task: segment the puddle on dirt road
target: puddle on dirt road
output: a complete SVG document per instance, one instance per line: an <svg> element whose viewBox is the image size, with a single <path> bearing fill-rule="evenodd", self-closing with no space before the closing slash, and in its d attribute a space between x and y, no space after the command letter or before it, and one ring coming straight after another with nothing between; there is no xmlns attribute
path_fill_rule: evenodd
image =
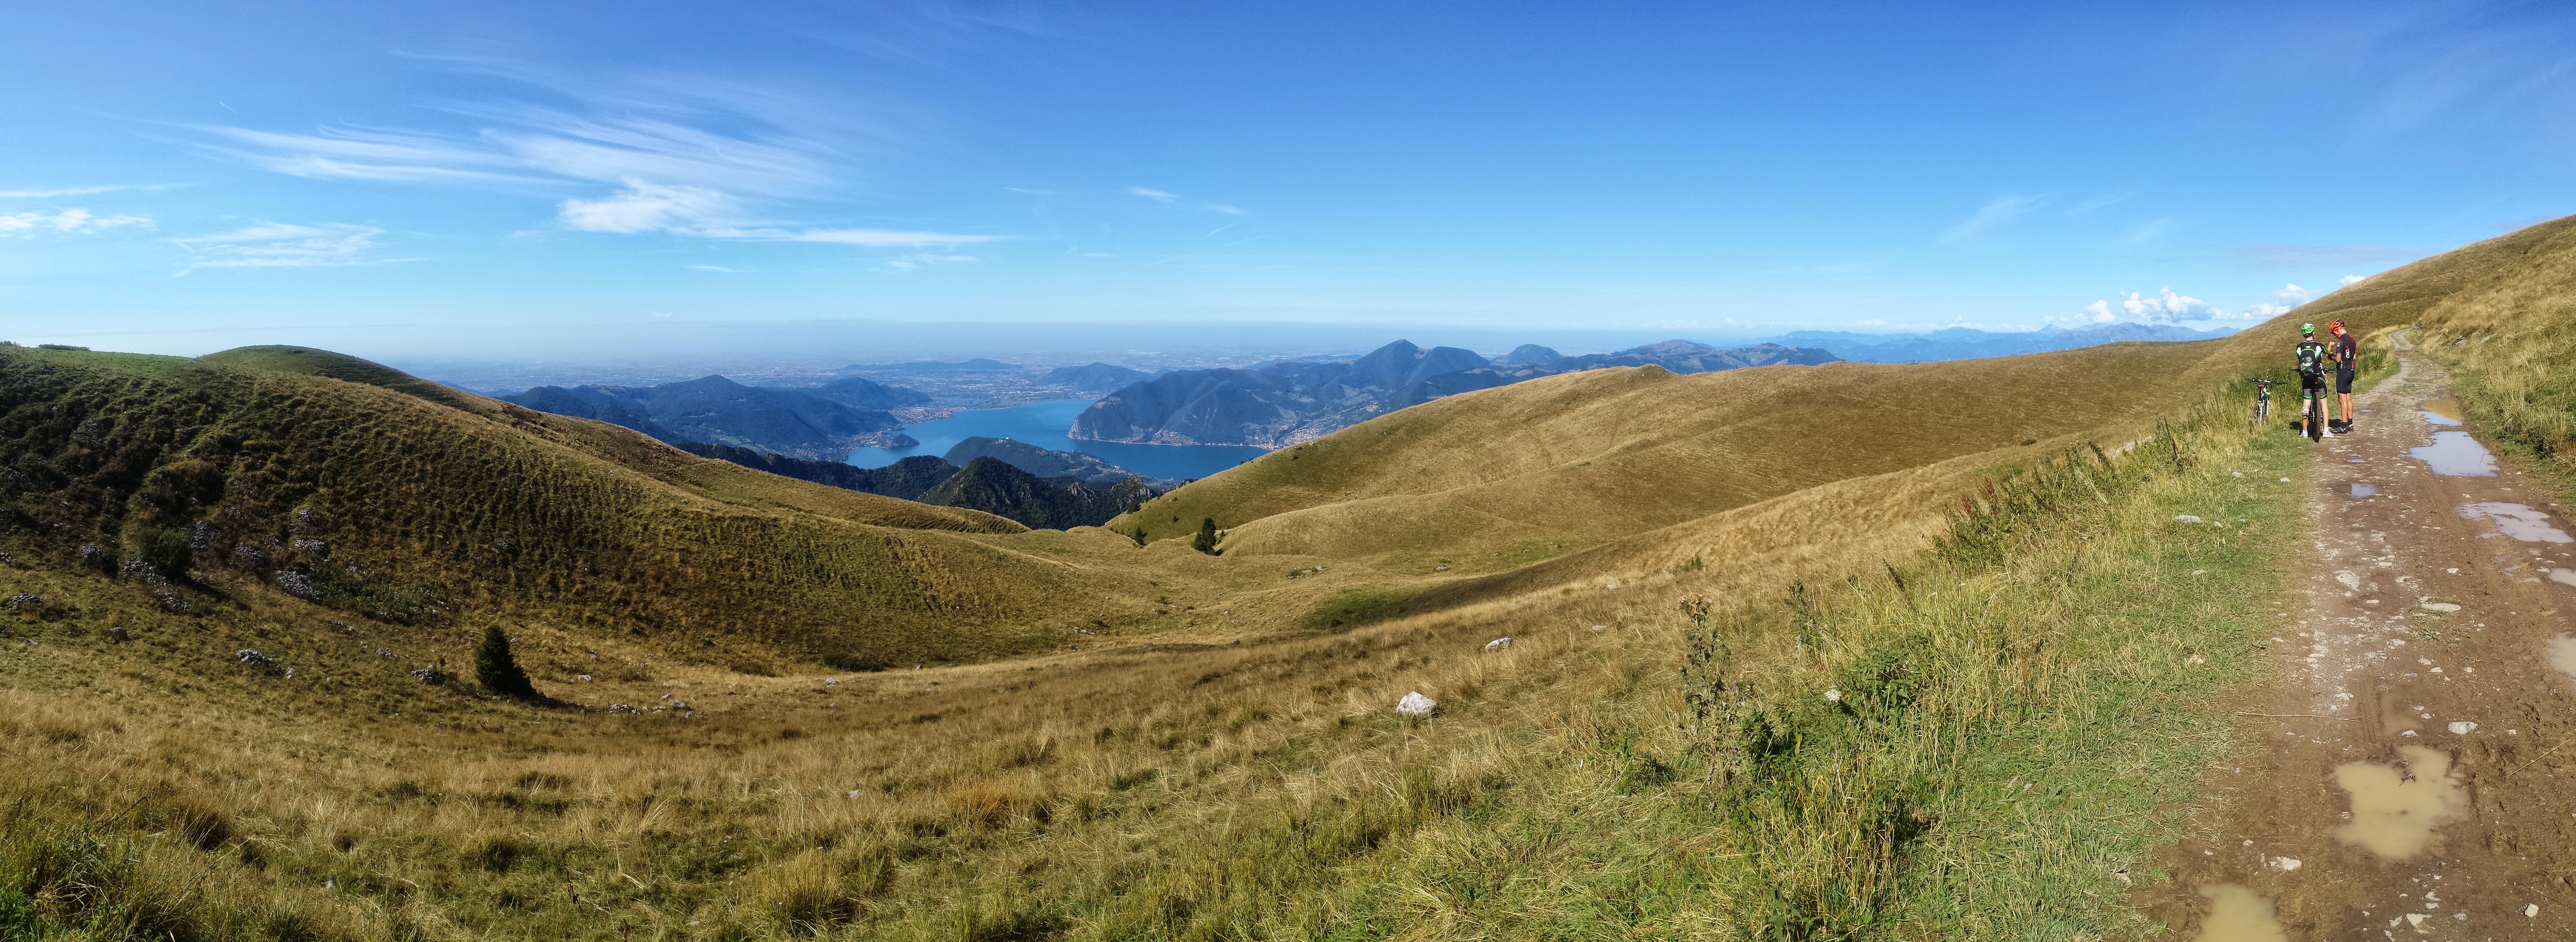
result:
<svg viewBox="0 0 2576 942"><path fill-rule="evenodd" d="M2405 766L2397 767L2355 762L2336 767L2334 781L2350 794L2351 821L2331 832L2338 839L2361 846L2376 856L2400 861L2421 852L2430 841L2434 827L2459 817L2467 805L2460 783L2449 775L2450 760L2445 754L2419 745L2401 748Z"/></svg>
<svg viewBox="0 0 2576 942"><path fill-rule="evenodd" d="M2349 496L2359 498L2374 496L2378 493L2378 489L2375 485L2363 483L2351 483Z"/></svg>
<svg viewBox="0 0 2576 942"><path fill-rule="evenodd" d="M2410 449L2410 456L2424 461L2435 474L2450 476L2495 476L2497 472L2493 456L2468 433L2463 431L2442 431L2433 433L2431 445Z"/></svg>
<svg viewBox="0 0 2576 942"><path fill-rule="evenodd" d="M2289 942L2289 938L2276 916L2274 906L2270 900L2241 885L2231 884L2214 884L2201 887L2198 892L2212 903L2211 913L2202 920L2196 942Z"/></svg>
<svg viewBox="0 0 2576 942"><path fill-rule="evenodd" d="M2420 409L2427 422L2443 425L2462 425L2462 411L2456 399L2443 398L2426 401Z"/></svg>
<svg viewBox="0 0 2576 942"><path fill-rule="evenodd" d="M2548 570L2548 578L2556 582L2567 585L2576 586L2576 570L2559 568Z"/></svg>
<svg viewBox="0 0 2576 942"><path fill-rule="evenodd" d="M2505 535L2525 542L2576 543L2576 538L2551 525L2547 514L2518 503L2496 502L2482 502L2463 505L2457 510L2464 519L2487 519L2495 524L2497 529L2481 536Z"/></svg>
<svg viewBox="0 0 2576 942"><path fill-rule="evenodd" d="M2576 680L2576 637L2563 633L2547 642L2546 655L2549 665Z"/></svg>

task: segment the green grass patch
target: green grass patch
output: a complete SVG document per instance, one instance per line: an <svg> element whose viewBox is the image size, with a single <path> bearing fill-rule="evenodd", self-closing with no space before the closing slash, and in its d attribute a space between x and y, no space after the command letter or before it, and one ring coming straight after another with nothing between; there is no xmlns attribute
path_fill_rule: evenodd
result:
<svg viewBox="0 0 2576 942"><path fill-rule="evenodd" d="M2148 883L2154 849L2188 835L2198 776L2243 747L2226 693L2265 678L2271 601L2284 591L2281 561L2298 550L2298 478L2307 444L2281 435L2249 437L2240 421L2245 389L2191 424L2108 462L2087 452L2028 471L1969 502L1940 551L1912 565L1804 582L1763 597L1716 600L1697 623L1674 609L1690 648L1682 701L1662 710L1650 697L1600 724L1588 747L1534 755L1503 799L1425 826L1397 853L1348 868L1331 898L1309 911L1332 938L1376 938L1434 925L1492 937L2069 938L2154 931L2124 905L2133 886Z"/></svg>
<svg viewBox="0 0 2576 942"><path fill-rule="evenodd" d="M1341 632L1367 624L1409 614L1411 595L1393 590L1363 587L1343 591L1328 598L1301 618L1300 626L1310 632Z"/></svg>

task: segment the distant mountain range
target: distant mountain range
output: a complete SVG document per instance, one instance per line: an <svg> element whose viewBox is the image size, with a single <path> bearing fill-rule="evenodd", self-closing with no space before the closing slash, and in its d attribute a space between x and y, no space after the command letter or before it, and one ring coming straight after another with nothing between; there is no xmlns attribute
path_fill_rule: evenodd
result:
<svg viewBox="0 0 2576 942"><path fill-rule="evenodd" d="M1072 476L1042 476L995 457L976 455L961 466L936 456L910 456L884 468L862 469L837 461L813 461L714 443L685 443L677 446L690 453L810 482L935 505L983 511L1043 530L1100 525L1170 487L1168 482L1151 482L1129 473L1108 481ZM1066 452L1053 452L1006 440L978 439L985 443L999 442L1042 454L1028 457L1064 463Z"/></svg>
<svg viewBox="0 0 2576 942"><path fill-rule="evenodd" d="M1276 448L1316 438L1382 414L1444 396L1555 374L1606 367L1657 365L1681 374L1776 364L1814 365L1835 360L1828 351L1769 344L1727 350L1676 339L1613 353L1567 357L1545 347L1525 344L1498 362L1454 346L1425 349L1400 339L1353 361L1281 360L1247 369L1182 370L1120 388L1079 415L1068 435L1074 439L1165 444L1243 444Z"/></svg>
<svg viewBox="0 0 2576 942"><path fill-rule="evenodd" d="M719 443L788 453L806 458L837 457L860 445L904 446L915 443L898 431L900 424L886 409L892 404L909 401L902 390L859 379L843 380L814 391L767 389L744 386L718 375L696 380L645 387L587 386L570 387L542 386L500 399L539 411L592 419L630 428L670 443Z"/></svg>
<svg viewBox="0 0 2576 942"><path fill-rule="evenodd" d="M2071 349L2124 341L2176 342L2209 339L2230 335L2241 328L2225 327L2206 332L2175 325L2152 325L2117 323L2067 330L2052 326L2029 332L1992 332L1967 328L1954 328L1922 333L1874 334L1801 330L1773 339L1777 342L1827 350L1840 359L1864 362L1899 363L1983 358Z"/></svg>
<svg viewBox="0 0 2576 942"><path fill-rule="evenodd" d="M1049 371L1041 379L1041 383L1066 386L1080 391L1105 391L1112 390L1137 382L1150 379L1170 370L1147 372L1098 362L1082 366L1059 367Z"/></svg>

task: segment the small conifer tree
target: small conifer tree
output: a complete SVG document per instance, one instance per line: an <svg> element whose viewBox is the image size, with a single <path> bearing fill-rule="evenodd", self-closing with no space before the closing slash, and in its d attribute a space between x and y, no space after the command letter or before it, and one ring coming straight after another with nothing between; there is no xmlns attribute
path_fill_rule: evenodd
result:
<svg viewBox="0 0 2576 942"><path fill-rule="evenodd" d="M519 699L532 699L537 695L528 676L515 662L507 636L498 625L488 626L476 658L477 681L487 692Z"/></svg>
<svg viewBox="0 0 2576 942"><path fill-rule="evenodd" d="M1217 545L1219 538L1217 529L1212 518L1203 518L1202 524L1192 543L1194 549L1207 555L1219 555Z"/></svg>

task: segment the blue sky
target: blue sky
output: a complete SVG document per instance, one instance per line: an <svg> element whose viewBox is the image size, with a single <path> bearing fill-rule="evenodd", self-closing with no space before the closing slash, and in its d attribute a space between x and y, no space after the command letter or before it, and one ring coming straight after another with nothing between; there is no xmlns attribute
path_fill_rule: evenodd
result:
<svg viewBox="0 0 2576 942"><path fill-rule="evenodd" d="M1010 347L1009 322L1385 326L1433 343L1439 328L1630 331L1719 338L1795 329L2029 328L2109 319L2241 324L2341 281L2568 212L2576 91L2576 13L2561 4L1870 5L1333 3L1223 4L442 3L409 5L253 2L221 5L109 2L19 4L0 36L0 336L184 354L264 341L461 357L503 343L567 350L653 324L961 324L954 342Z"/></svg>

